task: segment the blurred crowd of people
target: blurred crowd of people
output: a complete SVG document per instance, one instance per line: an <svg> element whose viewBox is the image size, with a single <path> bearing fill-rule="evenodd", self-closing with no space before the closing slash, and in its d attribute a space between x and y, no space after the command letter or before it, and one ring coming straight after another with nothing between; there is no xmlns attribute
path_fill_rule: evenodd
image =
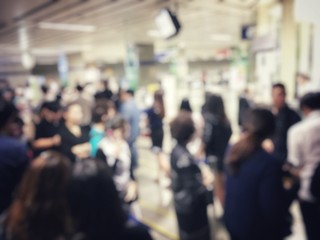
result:
<svg viewBox="0 0 320 240"><path fill-rule="evenodd" d="M207 215L207 206L217 200L224 209L223 222L232 240L280 240L290 235L293 219L289 209L292 203L298 199L308 240L319 240L320 206L320 134L320 92L308 93L301 98L299 114L286 103L286 88L281 82L272 86L273 107L269 108L249 104L244 97L240 101L239 123L241 127L241 133L236 142L229 141L233 133L230 121L225 111L223 97L208 92L202 111L203 127L197 127L192 116L192 107L187 98L182 101L177 115L170 123L171 136L175 141L169 161L163 151L165 108L164 103L165 93L160 89L154 93L154 104L143 112L137 107L133 90L122 89L116 94L109 89L107 81L102 81L101 86L94 95L87 94L86 85L79 85L71 91L63 88L57 91L55 96L47 96L48 90L46 86L42 86L43 98L38 106L26 105L22 108L18 103L16 91L7 85L1 89L0 108L0 240L81 239L85 240L114 239L151 239L146 226L130 221L131 211L129 206L139 198L135 171L140 164L136 143L140 133L141 112L145 114L152 142L152 149L157 159L158 173L156 181L160 183L162 178L170 178L174 204L181 240L208 240L213 238ZM202 141L196 153L192 154L189 147L196 137ZM33 129L33 134L27 135L25 129Z"/></svg>

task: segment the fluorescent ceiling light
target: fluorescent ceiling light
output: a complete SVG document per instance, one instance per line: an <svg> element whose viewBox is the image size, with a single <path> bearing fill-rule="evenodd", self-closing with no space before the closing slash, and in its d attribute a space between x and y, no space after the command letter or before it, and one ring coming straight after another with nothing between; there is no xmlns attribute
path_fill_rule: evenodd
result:
<svg viewBox="0 0 320 240"><path fill-rule="evenodd" d="M211 39L214 41L226 42L230 42L232 40L232 36L227 34L213 34L212 36L211 34Z"/></svg>
<svg viewBox="0 0 320 240"><path fill-rule="evenodd" d="M96 26L90 25L82 25L74 24L56 23L44 22L40 22L38 25L39 28L44 29L56 30L67 31L86 32L95 32L96 30Z"/></svg>

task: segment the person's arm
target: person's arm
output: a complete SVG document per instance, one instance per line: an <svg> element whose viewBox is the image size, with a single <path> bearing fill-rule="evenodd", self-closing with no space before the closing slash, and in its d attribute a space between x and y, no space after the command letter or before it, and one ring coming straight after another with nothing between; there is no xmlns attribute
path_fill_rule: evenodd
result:
<svg viewBox="0 0 320 240"><path fill-rule="evenodd" d="M302 146L301 139L305 139L304 138L303 136L298 136L298 133L297 133L295 128L291 128L288 133L287 146L288 144L288 154L287 163L283 166L283 170L290 173L290 174L296 178L299 178L300 172L302 155L302 151L301 146Z"/></svg>
<svg viewBox="0 0 320 240"><path fill-rule="evenodd" d="M44 149L60 145L61 141L61 137L59 135L55 135L55 136L48 138L40 138L34 141L33 144L32 144L35 149Z"/></svg>
<svg viewBox="0 0 320 240"><path fill-rule="evenodd" d="M300 139L305 139L301 136L298 136L295 128L291 128L288 133L287 143L288 145L288 162L293 165L297 167L300 165L300 161L302 157L302 152L301 148Z"/></svg>
<svg viewBox="0 0 320 240"><path fill-rule="evenodd" d="M84 144L80 144L73 146L71 150L73 154L80 158L86 158L90 156L91 147L90 143L82 143Z"/></svg>
<svg viewBox="0 0 320 240"><path fill-rule="evenodd" d="M203 130L202 141L198 151L195 157L200 159L204 157L206 147L209 142L210 141L213 127L211 122L209 121L208 117L205 116L204 119L204 126Z"/></svg>

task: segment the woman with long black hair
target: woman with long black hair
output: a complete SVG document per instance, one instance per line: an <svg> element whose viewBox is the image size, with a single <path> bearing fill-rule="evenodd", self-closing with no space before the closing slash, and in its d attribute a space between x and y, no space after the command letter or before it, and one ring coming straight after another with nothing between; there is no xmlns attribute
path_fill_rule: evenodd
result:
<svg viewBox="0 0 320 240"><path fill-rule="evenodd" d="M70 160L58 153L53 151L42 152L39 157L32 161L22 180L16 196L11 206L8 211L7 217L4 225L5 235L4 239L11 240L51 240L66 239L71 233L71 218L68 207L66 195L66 191L67 185L71 172Z"/></svg>
<svg viewBox="0 0 320 240"><path fill-rule="evenodd" d="M214 186L216 195L222 205L223 205L224 201L224 188L223 184L224 180L224 158L228 145L230 139L232 134L231 125L225 112L224 103L222 97L218 95L212 94L208 94L206 102L203 108L204 128L203 132L202 145L198 154L201 157L203 150L209 164L213 169L214 174L215 178Z"/></svg>
<svg viewBox="0 0 320 240"><path fill-rule="evenodd" d="M290 232L288 226L285 221L288 211L285 202L285 198L282 180L282 171L280 162L265 151L262 147L262 142L273 134L275 127L275 121L273 115L269 110L261 109L255 109L250 111L244 120L244 131L240 139L232 148L227 159L228 168L227 171L226 192L225 207L225 222L232 240L278 240L282 239Z"/></svg>

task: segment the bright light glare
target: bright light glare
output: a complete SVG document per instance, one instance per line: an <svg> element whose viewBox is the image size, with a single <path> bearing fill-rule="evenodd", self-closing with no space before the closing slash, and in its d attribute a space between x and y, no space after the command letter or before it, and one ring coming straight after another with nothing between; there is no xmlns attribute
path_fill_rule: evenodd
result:
<svg viewBox="0 0 320 240"><path fill-rule="evenodd" d="M87 32L95 32L96 30L96 26L90 25L80 25L74 24L56 23L44 22L40 22L38 25L39 28L44 29L56 30L67 31Z"/></svg>

